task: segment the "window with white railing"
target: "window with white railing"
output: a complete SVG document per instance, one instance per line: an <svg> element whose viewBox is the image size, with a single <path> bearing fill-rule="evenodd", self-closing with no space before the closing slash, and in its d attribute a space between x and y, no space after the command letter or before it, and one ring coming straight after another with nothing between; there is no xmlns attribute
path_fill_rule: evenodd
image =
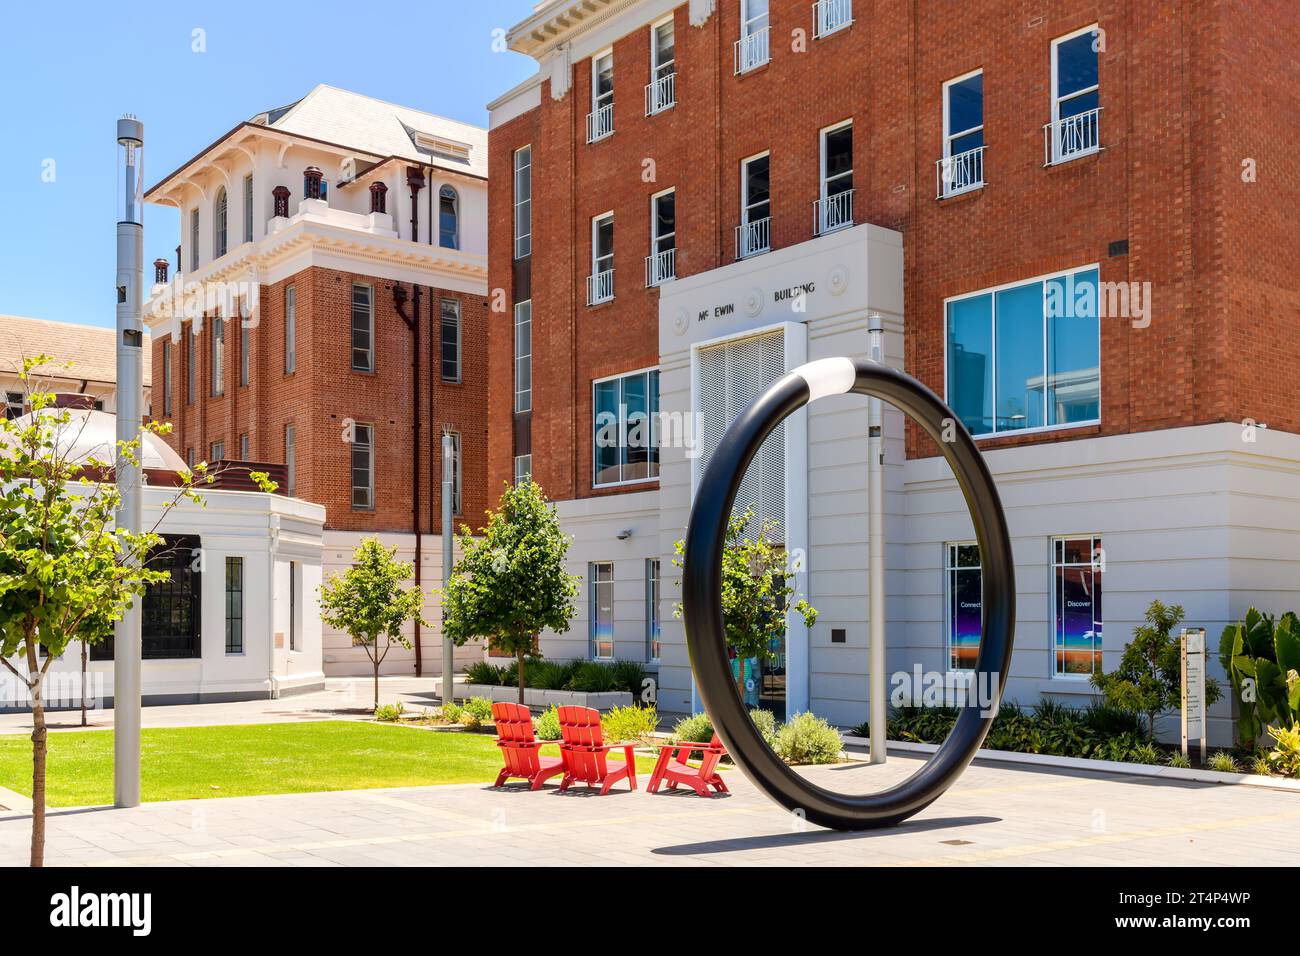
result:
<svg viewBox="0 0 1300 956"><path fill-rule="evenodd" d="M675 189L670 189L655 195L651 198L651 253L646 260L646 286L652 287L675 277Z"/></svg>
<svg viewBox="0 0 1300 956"><path fill-rule="evenodd" d="M851 25L853 21L852 10L852 0L818 0L813 6L815 30L815 37L819 39L836 32Z"/></svg>
<svg viewBox="0 0 1300 956"><path fill-rule="evenodd" d="M675 41L673 20L670 18L651 27L650 47L651 69L650 82L646 88L645 112L647 116L654 115L675 105Z"/></svg>
<svg viewBox="0 0 1300 956"><path fill-rule="evenodd" d="M613 213L609 212L593 218L592 223L592 271L588 278L588 305L595 305L612 300L614 296L614 275L613 262L614 240L614 220Z"/></svg>
<svg viewBox="0 0 1300 956"><path fill-rule="evenodd" d="M770 186L770 153L765 153L743 160L741 168L741 222L737 229L737 258L742 258L768 251L770 247L770 221L771 209Z"/></svg>
<svg viewBox="0 0 1300 956"><path fill-rule="evenodd" d="M851 121L845 121L821 131L820 164L820 197L815 204L815 234L821 235L853 224L853 129Z"/></svg>
<svg viewBox="0 0 1300 956"><path fill-rule="evenodd" d="M514 155L514 259L520 259L531 255L532 226L531 203L531 145L518 149Z"/></svg>
<svg viewBox="0 0 1300 956"><path fill-rule="evenodd" d="M741 0L741 34L735 45L735 73L740 74L768 63L770 55L769 0Z"/></svg>
<svg viewBox="0 0 1300 956"><path fill-rule="evenodd" d="M592 58L592 109L588 116L588 143L593 143L613 134L613 124L614 93L613 86L613 52L609 51Z"/></svg>
<svg viewBox="0 0 1300 956"><path fill-rule="evenodd" d="M1045 163L1049 165L1064 162L1097 152L1099 148L1099 119L1098 28L1094 25L1052 41L1052 108L1051 121L1045 128Z"/></svg>
<svg viewBox="0 0 1300 956"><path fill-rule="evenodd" d="M937 197L944 198L982 187L984 183L984 146L983 121L982 71L976 71L945 82L943 89L943 113L944 135L942 158L937 165Z"/></svg>

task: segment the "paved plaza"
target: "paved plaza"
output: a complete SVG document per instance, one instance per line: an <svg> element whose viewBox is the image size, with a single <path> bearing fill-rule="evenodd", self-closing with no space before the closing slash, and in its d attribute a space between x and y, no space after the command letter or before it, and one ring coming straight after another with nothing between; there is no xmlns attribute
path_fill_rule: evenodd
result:
<svg viewBox="0 0 1300 956"><path fill-rule="evenodd" d="M618 791L602 798L579 789L570 793L468 785L218 799L148 804L129 810L95 808L50 812L47 864L80 866L157 865L210 866L457 865L855 865L882 866L977 865L1293 865L1300 856L1300 794L1251 787L1172 782L1086 772L1028 769L977 763L936 803L897 829L849 834L821 830L774 806L734 769L726 773L733 795L708 801L691 795ZM883 768L856 763L804 770L816 783L847 793L882 789L920 766L915 756L892 756ZM26 813L0 812L0 865L26 863L30 821Z"/></svg>

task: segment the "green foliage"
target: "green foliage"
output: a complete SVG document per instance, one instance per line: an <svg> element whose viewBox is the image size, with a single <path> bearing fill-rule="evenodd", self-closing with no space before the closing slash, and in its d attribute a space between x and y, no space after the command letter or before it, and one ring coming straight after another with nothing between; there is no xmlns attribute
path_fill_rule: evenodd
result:
<svg viewBox="0 0 1300 956"><path fill-rule="evenodd" d="M1287 728L1270 727L1269 732L1275 742L1273 749L1266 755L1270 774L1300 779L1300 722Z"/></svg>
<svg viewBox="0 0 1300 956"><path fill-rule="evenodd" d="M1300 622L1295 613L1288 611L1277 620L1252 608L1248 610L1244 622L1227 626L1221 635L1219 658L1229 676L1238 705L1237 731L1240 744L1252 750L1267 725L1288 727L1300 720Z"/></svg>
<svg viewBox="0 0 1300 956"><path fill-rule="evenodd" d="M838 731L822 718L807 712L797 714L776 731L774 750L788 764L822 764L839 762L843 745Z"/></svg>
<svg viewBox="0 0 1300 956"><path fill-rule="evenodd" d="M466 528L460 534L462 558L455 566L443 598L443 633L458 645L478 636L491 639L500 649L517 657L521 667L541 631L548 628L558 633L567 632L574 613L579 579L566 571L565 565L570 539L561 532L555 507L547 502L538 485L531 481L505 487L497 510L489 514L488 523L475 539Z"/></svg>
<svg viewBox="0 0 1300 956"><path fill-rule="evenodd" d="M1168 756L1167 763L1171 768L1186 769L1190 769L1192 765L1189 757L1180 751L1174 751Z"/></svg>
<svg viewBox="0 0 1300 956"><path fill-rule="evenodd" d="M1209 769L1220 772L1233 773L1238 773L1242 772L1242 768L1234 756L1230 753L1226 751L1218 751L1211 756L1209 760Z"/></svg>
<svg viewBox="0 0 1300 956"><path fill-rule="evenodd" d="M1274 772L1272 764L1269 758L1269 753L1261 751L1253 754L1250 765L1250 772L1257 775L1266 776L1271 776Z"/></svg>
<svg viewBox="0 0 1300 956"><path fill-rule="evenodd" d="M467 700L462 708L462 714L475 718L481 723L492 720L492 701L482 697L472 697Z"/></svg>
<svg viewBox="0 0 1300 956"><path fill-rule="evenodd" d="M1101 691L1107 704L1115 708L1145 716L1147 740L1154 740L1156 719L1162 713L1181 708L1181 656L1180 639L1173 631L1183 619L1184 611L1180 605L1165 606L1160 600L1153 600L1146 611L1146 622L1134 629L1133 638L1125 649L1118 668L1110 673L1093 673L1091 683ZM1206 705L1216 702L1220 695L1220 687L1212 678L1206 678Z"/></svg>
<svg viewBox="0 0 1300 956"><path fill-rule="evenodd" d="M374 679L374 706L379 707L378 679L380 666L394 643L408 649L412 644L400 630L410 620L429 626L422 616L423 596L420 587L404 587L405 582L412 577L412 565L396 560L396 547L386 549L375 537L363 539L354 553L352 566L342 575L335 574L319 588L321 617L326 624L349 635L354 646L361 646L372 663Z"/></svg>
<svg viewBox="0 0 1300 956"><path fill-rule="evenodd" d="M440 717L450 723L455 724L461 723L462 713L462 708L453 702L444 703L439 710Z"/></svg>
<svg viewBox="0 0 1300 956"><path fill-rule="evenodd" d="M548 709L533 719L535 737L541 740L561 740L561 734L557 705L553 705Z"/></svg>
<svg viewBox="0 0 1300 956"><path fill-rule="evenodd" d="M674 725L671 735L673 741L708 743L712 738L714 732L710 717L707 713L701 712L681 719Z"/></svg>
<svg viewBox="0 0 1300 956"><path fill-rule="evenodd" d="M381 721L399 721L404 712L404 705L399 701L393 704L382 705L375 708L374 713L375 719Z"/></svg>
<svg viewBox="0 0 1300 956"><path fill-rule="evenodd" d="M601 717L602 734L606 743L623 742L647 742L657 730L658 718L656 709L652 707L646 708L634 706L612 708Z"/></svg>
<svg viewBox="0 0 1300 956"><path fill-rule="evenodd" d="M749 713L751 719L766 743L771 747L775 747L775 743L777 735L777 726L774 713L760 709L751 709Z"/></svg>
<svg viewBox="0 0 1300 956"><path fill-rule="evenodd" d="M763 520L752 535L748 533L755 516L751 509L732 515L729 520L722 562L722 602L726 645L741 659L770 660L786 634L786 608L791 608L803 618L805 626L811 628L815 623L818 613L804 598L794 602L794 568L788 563L786 552L778 543L777 524L769 519ZM674 565L685 567L685 542L680 540L676 543ZM682 609L679 603L675 608L675 615L681 617Z"/></svg>
<svg viewBox="0 0 1300 956"><path fill-rule="evenodd" d="M1097 702L1083 709L1072 708L1048 699L1028 710L1013 703L1002 704L983 746L995 750L1134 762L1151 762L1153 752L1158 762L1160 752L1153 747L1148 750L1140 716ZM896 709L887 720L887 739L940 744L950 733L959 712L954 708L929 708L910 706ZM856 736L869 736L869 725L865 723L852 730Z"/></svg>
<svg viewBox="0 0 1300 956"><path fill-rule="evenodd" d="M557 662L528 656L524 659L525 687L549 690L567 690L589 693L613 691L627 691L636 696L640 694L645 676L644 668L640 663L631 661L612 662L582 661ZM472 664L466 671L471 683L501 686L517 686L518 665L496 666L484 661Z"/></svg>

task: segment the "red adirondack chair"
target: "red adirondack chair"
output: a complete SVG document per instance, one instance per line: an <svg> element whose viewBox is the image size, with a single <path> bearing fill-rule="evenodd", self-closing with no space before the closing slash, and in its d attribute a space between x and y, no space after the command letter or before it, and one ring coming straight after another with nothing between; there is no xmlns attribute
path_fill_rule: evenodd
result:
<svg viewBox="0 0 1300 956"><path fill-rule="evenodd" d="M497 732L497 744L503 755L504 765L493 786L501 787L507 779L522 778L529 782L532 790L540 789L545 780L564 772L564 758L540 756L539 750L548 742L535 740L530 711L523 705L507 702L497 702L492 704L492 712Z"/></svg>
<svg viewBox="0 0 1300 956"><path fill-rule="evenodd" d="M683 742L661 745L660 754L647 788L649 793L655 793L666 779L670 790L675 790L680 783L689 786L699 795L712 798L716 795L708 788L713 787L719 792L730 793L716 769L719 761L726 752L716 732L708 744L696 742ZM686 761L692 751L703 751L703 759L699 768L690 767Z"/></svg>
<svg viewBox="0 0 1300 956"><path fill-rule="evenodd" d="M558 713L562 739L561 747L564 763L564 777L559 788L561 792L577 781L590 786L601 785L600 794L606 794L615 782L627 778L630 790L636 790L634 743L604 744L602 735L599 712L592 708L577 706L559 706ZM607 759L608 752L622 748L625 759Z"/></svg>

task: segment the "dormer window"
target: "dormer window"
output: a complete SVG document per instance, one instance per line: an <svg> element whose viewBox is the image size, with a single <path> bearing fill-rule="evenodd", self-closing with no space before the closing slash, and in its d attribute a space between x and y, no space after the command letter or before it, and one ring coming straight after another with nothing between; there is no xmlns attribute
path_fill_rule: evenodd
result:
<svg viewBox="0 0 1300 956"><path fill-rule="evenodd" d="M468 164L470 160L471 145L444 137L434 136L429 134L417 133L415 138L417 147L428 152L432 155L457 162Z"/></svg>

